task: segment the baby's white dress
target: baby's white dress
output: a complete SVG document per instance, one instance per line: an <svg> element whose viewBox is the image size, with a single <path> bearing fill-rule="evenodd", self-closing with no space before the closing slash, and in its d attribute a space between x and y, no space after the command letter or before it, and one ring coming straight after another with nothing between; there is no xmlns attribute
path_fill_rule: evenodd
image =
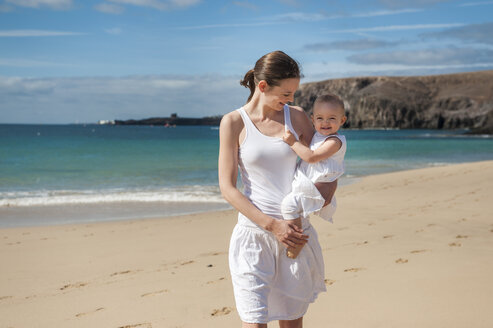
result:
<svg viewBox="0 0 493 328"><path fill-rule="evenodd" d="M292 186L291 192L285 196L281 205L281 210L284 219L295 219L299 217L307 217L313 213L325 220L332 222L332 218L335 212L337 205L335 195L332 199L330 204L324 207L325 200L316 187L314 183L321 182L332 182L341 177L344 173L344 158L346 151L346 140L345 136L337 134L326 136L316 132L314 135L310 144L310 149L314 150L320 147L324 143L327 138L338 138L342 143L341 147L335 154L324 160L314 163L308 163L301 160L298 164Z"/></svg>

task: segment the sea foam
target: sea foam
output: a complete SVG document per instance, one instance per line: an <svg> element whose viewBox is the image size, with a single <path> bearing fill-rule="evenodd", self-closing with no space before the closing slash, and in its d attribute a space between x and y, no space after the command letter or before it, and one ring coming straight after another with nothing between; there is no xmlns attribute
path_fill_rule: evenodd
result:
<svg viewBox="0 0 493 328"><path fill-rule="evenodd" d="M125 202L202 202L225 203L225 201L221 196L218 186L204 186L196 185L194 186L184 186L173 188L165 188L153 190L128 190L117 189L103 190L42 190L30 191L8 192L0 192L0 207L19 207L28 206L51 205L90 204Z"/></svg>

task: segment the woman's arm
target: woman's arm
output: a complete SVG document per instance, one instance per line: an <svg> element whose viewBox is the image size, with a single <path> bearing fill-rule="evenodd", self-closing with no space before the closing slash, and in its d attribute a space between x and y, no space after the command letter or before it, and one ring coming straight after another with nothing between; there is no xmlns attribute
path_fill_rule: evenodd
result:
<svg viewBox="0 0 493 328"><path fill-rule="evenodd" d="M303 234L301 229L289 221L278 220L263 213L256 207L237 189L236 184L238 172L238 160L239 140L240 134L243 129L243 121L238 113L233 112L224 116L220 124L220 142L218 166L218 174L220 190L224 198L234 207L244 215L264 229L273 233L279 241L288 247L292 247L306 243L308 236Z"/></svg>
<svg viewBox="0 0 493 328"><path fill-rule="evenodd" d="M311 122L309 118L302 108L297 106L290 106L291 110L290 112L292 124L300 139L300 142L307 147L310 143L312 138L315 131Z"/></svg>

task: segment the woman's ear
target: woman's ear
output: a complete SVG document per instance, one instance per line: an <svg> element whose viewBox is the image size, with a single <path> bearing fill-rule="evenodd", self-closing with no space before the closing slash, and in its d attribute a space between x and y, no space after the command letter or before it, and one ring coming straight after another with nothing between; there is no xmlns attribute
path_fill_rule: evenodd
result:
<svg viewBox="0 0 493 328"><path fill-rule="evenodd" d="M265 92L266 88L267 90L268 85L266 81L264 80L260 80L262 81L259 81L258 85L259 89L261 92Z"/></svg>

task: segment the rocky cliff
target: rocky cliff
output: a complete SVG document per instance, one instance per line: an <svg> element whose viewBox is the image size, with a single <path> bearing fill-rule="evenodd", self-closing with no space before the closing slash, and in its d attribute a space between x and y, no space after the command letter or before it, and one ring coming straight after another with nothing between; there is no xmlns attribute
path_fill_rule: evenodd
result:
<svg viewBox="0 0 493 328"><path fill-rule="evenodd" d="M318 82L302 84L295 96L295 104L310 112L317 96L329 92L339 95L346 102L348 121L346 127L357 128L414 128L447 129L468 128L474 133L493 133L493 70L476 72L429 76L403 77L367 77L335 79Z"/></svg>

